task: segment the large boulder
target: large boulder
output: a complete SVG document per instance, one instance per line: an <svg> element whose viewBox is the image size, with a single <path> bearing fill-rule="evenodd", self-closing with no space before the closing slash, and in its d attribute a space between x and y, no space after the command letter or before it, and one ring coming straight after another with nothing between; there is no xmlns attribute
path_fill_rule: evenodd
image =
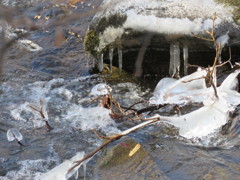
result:
<svg viewBox="0 0 240 180"><path fill-rule="evenodd" d="M85 49L98 58L101 64L103 58L105 62L112 61L112 56L117 56L113 59L113 63L117 64L117 58L119 58L119 65L121 69L122 64L121 60L123 60L123 66L126 70L133 71L138 75L145 74L164 74L165 71L170 73L170 75L176 75L181 70L187 73L187 63L205 66L211 64L215 55L215 50L213 42L194 37L211 38L205 31L211 31L213 24L213 16L216 14L215 26L214 31L216 40L226 47L232 46L233 57L238 56L238 52L234 48L239 46L240 32L240 26L236 23L239 22L236 7L230 5L232 4L223 4L219 0L216 2L213 0L150 0L146 2L145 0L133 0L129 1L125 0L120 1L116 0L104 0L100 9L93 19L85 38ZM222 54L224 59L228 58L229 52L225 50ZM185 64L185 66L180 67L181 64ZM123 51L123 59L121 55ZM183 58L183 62L179 61Z"/></svg>

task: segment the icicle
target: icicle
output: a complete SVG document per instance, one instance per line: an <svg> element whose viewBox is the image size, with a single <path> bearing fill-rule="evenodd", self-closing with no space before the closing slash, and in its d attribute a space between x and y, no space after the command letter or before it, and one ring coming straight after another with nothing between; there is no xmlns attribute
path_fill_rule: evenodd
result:
<svg viewBox="0 0 240 180"><path fill-rule="evenodd" d="M180 63L180 47L179 42L175 42L170 45L170 61L169 72L170 76L175 77L173 76L179 77Z"/></svg>
<svg viewBox="0 0 240 180"><path fill-rule="evenodd" d="M87 52L86 56L87 54L87 60L88 64L87 62L87 67L91 67L91 55L90 52ZM93 66L94 66L96 62L95 63L95 58L92 58L93 60Z"/></svg>
<svg viewBox="0 0 240 180"><path fill-rule="evenodd" d="M185 45L183 47L183 52L184 66L184 75L186 76L188 73L188 62L189 52L188 47L189 46Z"/></svg>
<svg viewBox="0 0 240 180"><path fill-rule="evenodd" d="M100 72L102 72L103 68L103 54L98 55L100 56L98 60L98 67Z"/></svg>
<svg viewBox="0 0 240 180"><path fill-rule="evenodd" d="M84 180L86 180L86 173L87 163L85 162L83 162L83 166L84 176Z"/></svg>
<svg viewBox="0 0 240 180"><path fill-rule="evenodd" d="M227 45L230 38L228 34L230 32L225 33L227 34L221 36L218 38L217 38L216 42L219 49L219 55L218 62L219 64L222 63L221 55L223 47L225 47L226 43Z"/></svg>
<svg viewBox="0 0 240 180"><path fill-rule="evenodd" d="M122 70L122 49L120 48L118 48L118 62L120 73Z"/></svg>
<svg viewBox="0 0 240 180"><path fill-rule="evenodd" d="M221 56L223 47L220 45L219 53L218 62L220 65L222 63L222 59Z"/></svg>
<svg viewBox="0 0 240 180"><path fill-rule="evenodd" d="M115 49L111 48L109 50L109 55L110 67L110 71L112 74L112 68L113 54L113 50Z"/></svg>

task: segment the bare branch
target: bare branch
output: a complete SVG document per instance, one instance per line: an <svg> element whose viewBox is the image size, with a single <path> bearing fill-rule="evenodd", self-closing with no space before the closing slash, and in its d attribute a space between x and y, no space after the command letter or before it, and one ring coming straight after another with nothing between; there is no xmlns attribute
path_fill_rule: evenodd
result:
<svg viewBox="0 0 240 180"><path fill-rule="evenodd" d="M68 173L75 169L78 166L84 161L90 158L113 141L118 139L121 138L121 137L133 132L148 125L152 124L160 120L160 118L158 117L155 118L151 118L151 119L136 126L135 126L132 128L123 132L123 133L110 137L109 136L109 140L106 141L106 142L96 149L85 156L80 160L75 162L76 164L72 167L69 169L68 168Z"/></svg>

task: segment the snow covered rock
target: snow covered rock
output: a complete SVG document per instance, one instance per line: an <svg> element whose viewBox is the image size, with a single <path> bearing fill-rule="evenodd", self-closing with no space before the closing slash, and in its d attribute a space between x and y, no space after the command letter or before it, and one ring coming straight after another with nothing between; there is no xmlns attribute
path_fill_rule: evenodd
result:
<svg viewBox="0 0 240 180"><path fill-rule="evenodd" d="M100 11L96 14L91 23L85 38L85 49L96 57L103 57L99 54L104 54L104 59L110 59L108 51L113 49L122 48L124 54L131 53L135 50L145 45L148 51L156 51L160 52L159 58L155 61L151 62L153 58L147 59L148 63L160 66L170 60L170 67L169 72L171 76L177 75L180 70L180 62L183 58L185 66L188 62L188 57L196 57L192 64L205 65L211 64L213 54L210 54L209 51L214 52L213 42L197 39L191 35L195 34L202 37L209 38L205 30L211 30L213 22L212 18L215 12L217 16L215 23L215 32L216 38L220 41L223 46L233 45L239 44L240 31L240 26L234 22L233 7L229 7L212 0L161 0L149 0L146 4L146 0L133 0L129 1L125 0L120 1L116 0L104 0L101 7ZM123 68L128 68L125 66L134 66L135 60L139 59L137 54L134 60L132 53L130 58L123 55ZM154 68L150 69L156 74L161 68ZM143 64L143 71L146 71L147 65ZM205 56L205 58L199 58L199 62L196 58ZM209 60L204 52L208 53ZM117 57L117 51L114 52ZM197 53L195 51L202 51ZM142 59L140 62L144 63ZM184 71L186 76L186 69Z"/></svg>
<svg viewBox="0 0 240 180"><path fill-rule="evenodd" d="M96 85L91 89L91 93L90 94L94 96L100 96L109 94L112 90L112 88L106 84L104 83L100 83Z"/></svg>

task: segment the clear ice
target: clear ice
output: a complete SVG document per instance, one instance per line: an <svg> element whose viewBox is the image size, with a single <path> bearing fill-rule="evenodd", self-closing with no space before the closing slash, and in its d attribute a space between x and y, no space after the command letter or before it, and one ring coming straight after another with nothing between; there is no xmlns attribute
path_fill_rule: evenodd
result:
<svg viewBox="0 0 240 180"><path fill-rule="evenodd" d="M48 121L49 117L48 119L47 105L47 103L42 97L40 100L40 105L42 112L44 116L44 120Z"/></svg>
<svg viewBox="0 0 240 180"><path fill-rule="evenodd" d="M98 67L99 67L99 71L102 72L103 68L103 54L100 54L100 56L98 60L98 64L99 62Z"/></svg>
<svg viewBox="0 0 240 180"><path fill-rule="evenodd" d="M120 48L118 48L118 62L120 73L122 70L122 65L123 67L122 62L123 64L122 59L122 49Z"/></svg>
<svg viewBox="0 0 240 180"><path fill-rule="evenodd" d="M188 73L188 63L189 53L188 46L185 44L183 47L183 52L184 66L184 75L186 76Z"/></svg>
<svg viewBox="0 0 240 180"><path fill-rule="evenodd" d="M180 46L179 42L173 42L175 43L171 43L170 48L170 59L169 72L170 76L175 77L173 76L178 77L179 77L180 65Z"/></svg>
<svg viewBox="0 0 240 180"><path fill-rule="evenodd" d="M65 161L54 168L37 179L38 180L54 180L52 179L61 180L66 180L70 178L75 175L79 175L77 174L76 174L78 170L82 164L81 164L74 169L72 171L68 172L69 168L71 168L74 164L75 166L75 162L83 158L85 154L85 152L78 152L77 154L70 159Z"/></svg>
<svg viewBox="0 0 240 180"><path fill-rule="evenodd" d="M19 132L20 131L14 128L12 128L8 130L7 133L7 137L8 141L12 141L16 140L17 141L21 141L23 138L22 134Z"/></svg>
<svg viewBox="0 0 240 180"><path fill-rule="evenodd" d="M115 49L111 48L109 50L109 55L110 67L110 71L112 74L112 68L113 54L113 50Z"/></svg>

